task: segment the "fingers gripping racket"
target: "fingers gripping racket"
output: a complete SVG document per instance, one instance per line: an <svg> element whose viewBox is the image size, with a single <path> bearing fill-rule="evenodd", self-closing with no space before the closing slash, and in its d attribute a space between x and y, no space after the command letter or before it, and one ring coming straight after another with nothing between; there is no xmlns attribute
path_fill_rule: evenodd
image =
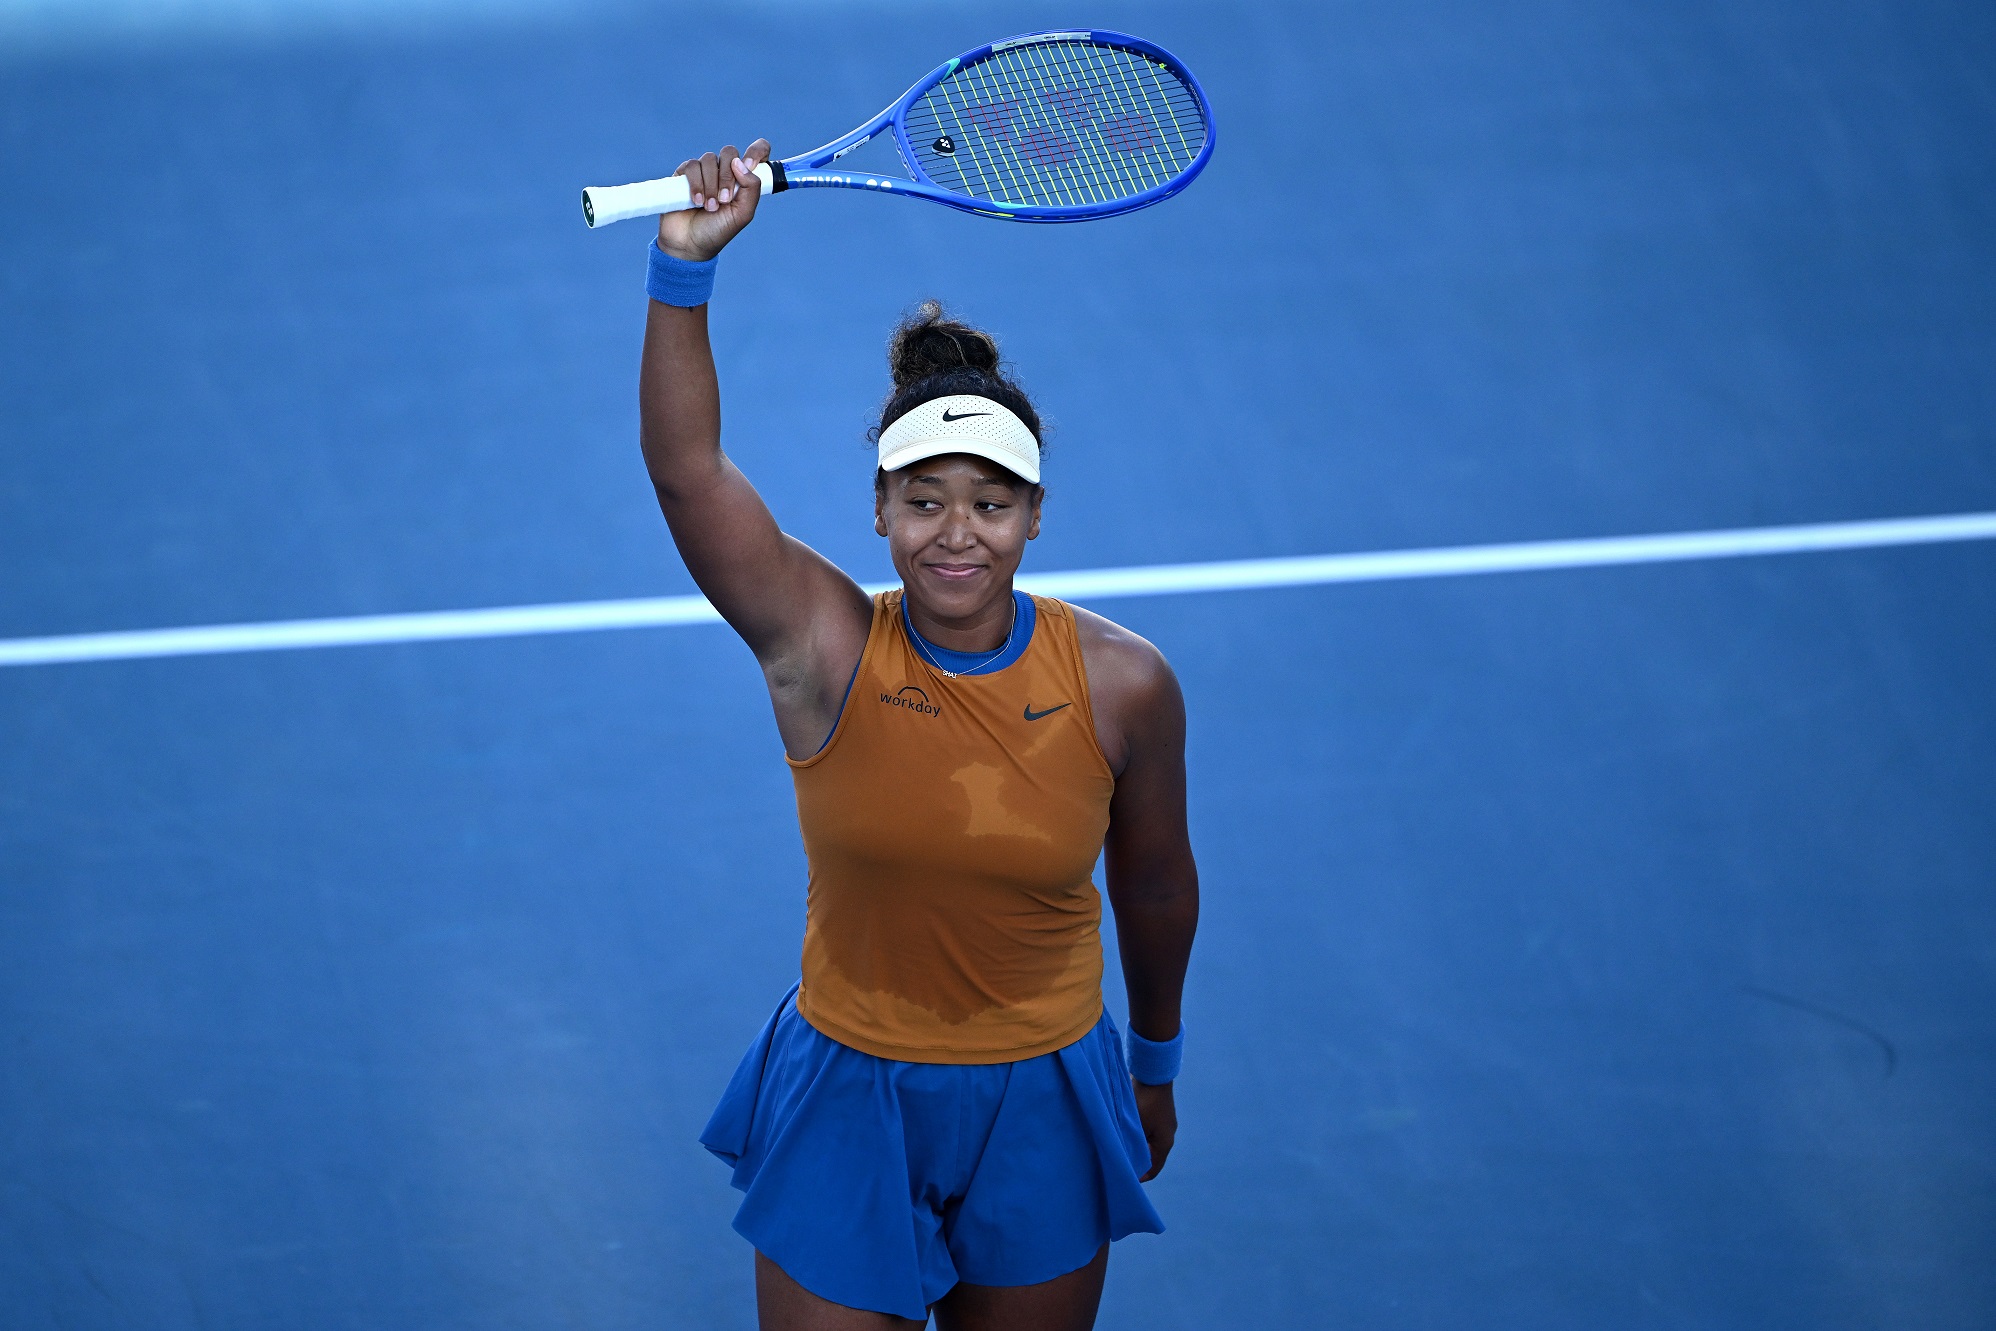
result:
<svg viewBox="0 0 1996 1331"><path fill-rule="evenodd" d="M1203 91L1183 63L1155 44L1113 31L1069 30L1026 34L975 49L940 66L867 124L811 152L756 167L765 193L801 188L853 188L920 198L971 213L1029 222L1072 222L1111 216L1149 206L1182 191L1206 165L1214 146L1213 116ZM688 179L676 176L617 187L585 188L582 208L589 226L692 208ZM906 179L826 169L840 158L883 133L890 134L910 175Z"/></svg>

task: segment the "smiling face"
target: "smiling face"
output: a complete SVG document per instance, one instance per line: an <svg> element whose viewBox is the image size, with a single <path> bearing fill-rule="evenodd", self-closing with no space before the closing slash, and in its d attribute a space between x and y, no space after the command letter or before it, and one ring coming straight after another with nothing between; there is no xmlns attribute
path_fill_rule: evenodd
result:
<svg viewBox="0 0 1996 1331"><path fill-rule="evenodd" d="M965 651L983 650L992 625L997 624L1000 643L1011 619L1010 591L1027 542L1038 535L1044 488L1024 482L996 464L974 456L953 454L922 460L888 474L876 495L876 532L888 539L892 561L903 582L909 609L923 633L939 645Z"/></svg>

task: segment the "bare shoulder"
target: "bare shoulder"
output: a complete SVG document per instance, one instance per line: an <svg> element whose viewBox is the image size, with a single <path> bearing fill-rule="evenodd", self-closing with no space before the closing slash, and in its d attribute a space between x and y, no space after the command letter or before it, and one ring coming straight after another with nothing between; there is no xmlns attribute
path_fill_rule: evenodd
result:
<svg viewBox="0 0 1996 1331"><path fill-rule="evenodd" d="M1105 617L1077 606L1071 606L1086 671L1099 739L1112 768L1120 774L1132 751L1160 740L1182 744L1185 708L1176 676L1162 652L1147 639Z"/></svg>
<svg viewBox="0 0 1996 1331"><path fill-rule="evenodd" d="M1091 684L1113 683L1120 687L1147 691L1174 680L1170 665L1160 650L1145 638L1101 615L1081 607L1070 605Z"/></svg>

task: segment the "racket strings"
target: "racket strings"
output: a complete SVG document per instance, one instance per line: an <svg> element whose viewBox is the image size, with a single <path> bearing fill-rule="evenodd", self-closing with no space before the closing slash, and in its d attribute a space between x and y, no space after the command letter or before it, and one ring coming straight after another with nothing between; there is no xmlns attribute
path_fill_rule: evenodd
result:
<svg viewBox="0 0 1996 1331"><path fill-rule="evenodd" d="M1006 203L1071 208L1114 203L1169 184L1196 160L1208 131L1197 95L1169 67L1140 53L1086 42L1047 41L1008 48L948 76L910 108L904 125L923 171L938 184L970 196Z"/></svg>

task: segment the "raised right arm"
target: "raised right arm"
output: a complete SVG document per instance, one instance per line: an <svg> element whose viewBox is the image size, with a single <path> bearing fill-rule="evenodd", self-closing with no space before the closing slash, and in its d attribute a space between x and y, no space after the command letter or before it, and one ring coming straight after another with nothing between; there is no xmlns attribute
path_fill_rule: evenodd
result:
<svg viewBox="0 0 1996 1331"><path fill-rule="evenodd" d="M720 448L720 391L708 337L707 306L684 308L653 300L649 307L640 378L641 443L647 470L675 543L697 585L753 651L765 672L787 750L799 758L815 751L835 718L848 675L863 647L872 610L865 594L848 576L810 548L784 534L750 482ZM679 170L692 179L696 209L660 217L659 247L673 257L696 262L713 258L752 219L761 190L751 168L768 157L768 144L760 139L738 158L733 148L688 161Z"/></svg>

